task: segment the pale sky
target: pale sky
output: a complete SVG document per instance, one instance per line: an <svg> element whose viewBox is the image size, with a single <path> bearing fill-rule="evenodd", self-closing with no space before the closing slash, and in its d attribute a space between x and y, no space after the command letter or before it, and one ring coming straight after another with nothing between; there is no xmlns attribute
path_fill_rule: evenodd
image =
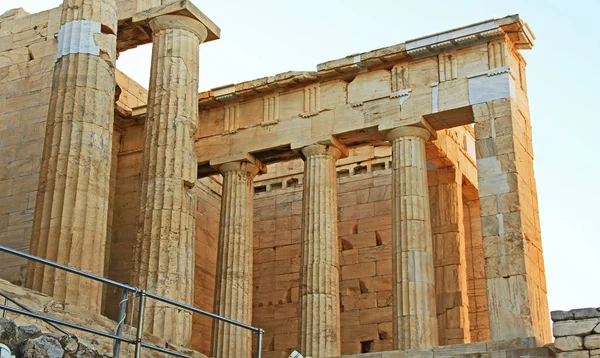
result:
<svg viewBox="0 0 600 358"><path fill-rule="evenodd" d="M522 52L528 64L527 80L532 119L535 164L550 310L600 306L600 236L596 224L600 223L600 211L596 206L600 201L600 166L595 163L596 124L600 119L592 105L600 104L600 97L595 87L600 81L600 27L596 18L600 10L600 1L570 0L500 1L478 0L435 1L431 0L400 1L310 0L295 1L257 0L192 1L222 29L222 39L201 46L200 91L293 70L314 72L317 64L349 55L395 44L419 37L485 20L518 13L530 26L537 38L533 50ZM117 67L146 87L149 79L151 45L122 53ZM61 0L23 0L18 4L32 13L58 6ZM16 2L1 0L0 13L14 7Z"/></svg>

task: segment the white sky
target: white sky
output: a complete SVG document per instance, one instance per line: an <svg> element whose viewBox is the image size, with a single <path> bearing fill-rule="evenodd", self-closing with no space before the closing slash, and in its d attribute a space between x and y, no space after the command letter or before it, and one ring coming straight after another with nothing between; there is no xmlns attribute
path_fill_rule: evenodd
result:
<svg viewBox="0 0 600 358"><path fill-rule="evenodd" d="M599 83L600 29L596 16L600 11L600 0L540 0L518 1L463 0L441 1L428 0L408 1L390 0L368 1L346 0L306 0L298 1L252 0L192 1L222 29L222 39L201 46L200 91L293 70L315 71L318 63L403 42L415 38L489 19L518 13L530 26L537 38L534 49L523 53L528 63L528 89L532 117L535 164L547 277L550 310L600 306L600 237L598 233L600 193L600 166L595 163L595 145L599 144L595 125L600 119L593 104L600 104L600 98L595 87ZM122 53L117 67L147 88L150 68L150 45ZM24 0L18 3L1 0L0 13L19 5L32 13L58 6L61 0Z"/></svg>

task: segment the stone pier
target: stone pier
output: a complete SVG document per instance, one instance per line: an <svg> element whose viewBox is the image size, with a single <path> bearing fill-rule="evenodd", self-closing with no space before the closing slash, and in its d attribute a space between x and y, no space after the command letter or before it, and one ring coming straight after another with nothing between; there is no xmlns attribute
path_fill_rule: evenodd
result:
<svg viewBox="0 0 600 358"><path fill-rule="evenodd" d="M459 169L452 167L447 167L428 172L428 179L431 215L436 296L439 344L444 345L467 343L471 342L469 319L469 305L467 285L467 267L462 189L462 174Z"/></svg>
<svg viewBox="0 0 600 358"><path fill-rule="evenodd" d="M386 136L392 143L392 252L393 326L393 345L395 349L413 349L430 348L438 345L438 339L435 294L435 288L432 241L427 175L425 143L431 135L428 130L418 127L402 127L391 130Z"/></svg>
<svg viewBox="0 0 600 358"><path fill-rule="evenodd" d="M174 15L166 15L151 19L150 24L154 36L148 106L144 137L141 199L132 282L136 286L171 299L188 304L193 304L194 271L195 211L196 154L193 145L197 125L198 105L197 100L199 61L199 45L207 36L207 29L195 19ZM145 318L145 331L180 344L186 344L190 341L192 317L191 312L185 312L149 299L147 304Z"/></svg>
<svg viewBox="0 0 600 358"><path fill-rule="evenodd" d="M115 76L117 12L114 0L64 1L58 40L44 145L30 249L31 254L98 275L103 276L109 204L112 142L115 94ZM96 313L100 312L102 295L102 284L39 264L30 263L26 286L49 295L58 301L78 305Z"/></svg>
<svg viewBox="0 0 600 358"><path fill-rule="evenodd" d="M499 340L517 337L535 337L540 345L551 341L551 335L540 227L536 186L533 170L533 157L531 131L528 108L523 102L510 99L500 99L473 106L477 152L477 162L486 283L491 340ZM521 98L525 99L525 93L520 93Z"/></svg>
<svg viewBox="0 0 600 358"><path fill-rule="evenodd" d="M339 275L339 248L337 230L336 162L343 153L333 145L316 144L305 147L302 151L305 161L302 212L302 243L300 277L301 278L299 299L300 305L299 328L299 346L302 353L308 356L327 357L339 355L341 347L340 330Z"/></svg>
<svg viewBox="0 0 600 358"><path fill-rule="evenodd" d="M252 163L238 161L222 164L217 166L223 178L217 269L215 296L215 312L220 315L250 325L252 320L253 244L253 179L264 167L257 161L253 160ZM217 357L234 357L247 358L251 357L252 347L252 332L247 330L227 323L214 321L212 356Z"/></svg>

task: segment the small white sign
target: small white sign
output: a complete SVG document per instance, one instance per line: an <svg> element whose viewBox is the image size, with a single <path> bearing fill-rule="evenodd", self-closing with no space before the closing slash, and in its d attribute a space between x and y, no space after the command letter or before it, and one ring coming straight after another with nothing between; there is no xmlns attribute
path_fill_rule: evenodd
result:
<svg viewBox="0 0 600 358"><path fill-rule="evenodd" d="M289 358L305 358L300 353L295 350L290 354Z"/></svg>

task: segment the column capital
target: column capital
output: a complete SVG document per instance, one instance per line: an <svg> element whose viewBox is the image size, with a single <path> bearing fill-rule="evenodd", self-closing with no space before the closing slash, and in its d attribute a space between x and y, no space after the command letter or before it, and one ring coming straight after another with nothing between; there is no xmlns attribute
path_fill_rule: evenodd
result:
<svg viewBox="0 0 600 358"><path fill-rule="evenodd" d="M239 161L230 162L219 165L217 169L218 169L221 174L223 174L234 171L247 172L253 177L257 175L260 170L259 166L252 163Z"/></svg>
<svg viewBox="0 0 600 358"><path fill-rule="evenodd" d="M297 143L293 143L291 147L293 151L298 151L304 160L307 155L316 155L318 154L323 155L328 153L335 154L335 159L343 158L348 157L349 153L348 147L334 136L325 136L325 137L311 142ZM339 153L337 155L336 148Z"/></svg>
<svg viewBox="0 0 600 358"><path fill-rule="evenodd" d="M208 38L208 30L202 23L197 20L190 17L179 15L161 15L150 20L149 24L154 34L162 30L173 29L180 29L188 31L196 35L199 39L201 43Z"/></svg>
<svg viewBox="0 0 600 358"><path fill-rule="evenodd" d="M303 158L316 155L328 155L332 157L336 160L342 157L342 151L337 147L333 145L327 144L312 144L302 148L301 150Z"/></svg>
<svg viewBox="0 0 600 358"><path fill-rule="evenodd" d="M403 137L412 136L423 138L425 141L429 140L431 136L431 132L427 129L421 127L409 126L400 127L390 130L386 135L386 139L392 142Z"/></svg>
<svg viewBox="0 0 600 358"><path fill-rule="evenodd" d="M258 173L262 174L267 173L267 169L266 165L249 153L244 153L242 154L232 155L225 157L217 158L210 161L210 165L222 174L231 171L247 171L252 174L252 177L256 176Z"/></svg>

